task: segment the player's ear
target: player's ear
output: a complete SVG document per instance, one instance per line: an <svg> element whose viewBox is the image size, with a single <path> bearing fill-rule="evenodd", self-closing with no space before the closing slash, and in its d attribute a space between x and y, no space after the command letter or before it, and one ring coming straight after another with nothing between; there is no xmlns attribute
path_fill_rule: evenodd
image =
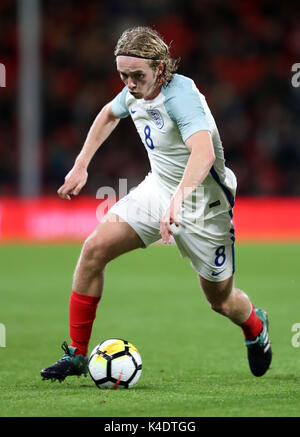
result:
<svg viewBox="0 0 300 437"><path fill-rule="evenodd" d="M160 61L160 64L158 66L158 72L160 76L164 71L165 69L165 63L164 61Z"/></svg>
<svg viewBox="0 0 300 437"><path fill-rule="evenodd" d="M161 61L160 62L157 67L156 72L157 72L157 76L158 78L162 76L164 72L165 68L165 62Z"/></svg>

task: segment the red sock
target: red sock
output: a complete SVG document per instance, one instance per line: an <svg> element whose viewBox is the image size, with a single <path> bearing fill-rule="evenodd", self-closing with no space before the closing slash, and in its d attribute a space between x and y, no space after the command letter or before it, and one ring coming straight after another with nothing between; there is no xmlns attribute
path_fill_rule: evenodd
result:
<svg viewBox="0 0 300 437"><path fill-rule="evenodd" d="M93 323L96 316L96 310L100 298L76 293L73 289L70 297L69 308L69 321L71 342L71 346L76 348L75 355L80 354L87 356L88 346L91 334Z"/></svg>
<svg viewBox="0 0 300 437"><path fill-rule="evenodd" d="M263 324L256 314L255 309L253 305L252 311L249 317L245 322L240 325L244 333L246 341L254 341L261 331L263 327Z"/></svg>

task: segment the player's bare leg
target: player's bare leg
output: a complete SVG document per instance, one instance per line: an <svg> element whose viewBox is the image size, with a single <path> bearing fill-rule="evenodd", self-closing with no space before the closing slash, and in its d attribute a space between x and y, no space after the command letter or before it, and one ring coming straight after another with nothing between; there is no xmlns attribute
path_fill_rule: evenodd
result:
<svg viewBox="0 0 300 437"><path fill-rule="evenodd" d="M49 379L63 381L67 376L76 375L87 374L87 352L93 324L96 314L98 304L102 295L104 278L104 271L107 263L120 255L135 249L144 247L144 243L129 224L119 219L118 215L112 214L108 214L91 235L87 239L84 244L74 273L72 293L70 297L69 313L70 335L72 342L69 347L65 341L62 346L65 354L61 359L51 366L42 370L41 375L43 379Z"/></svg>
<svg viewBox="0 0 300 437"><path fill-rule="evenodd" d="M268 320L266 312L259 309L255 309L247 295L241 290L237 289L234 285L233 276L221 282L211 282L199 276L200 283L205 295L213 310L227 317L234 323L240 326L243 330L245 337L248 354L248 358L251 371L256 376L262 376L268 369L270 365L272 357L272 352L268 334Z"/></svg>
<svg viewBox="0 0 300 437"><path fill-rule="evenodd" d="M93 233L87 238L83 246L74 274L72 289L78 293L101 298L103 289L104 277L105 268L108 262L127 252L135 249L144 247L144 244L132 227L127 223L123 221L115 214L109 213L101 223L97 227Z"/></svg>
<svg viewBox="0 0 300 437"><path fill-rule="evenodd" d="M249 317L252 311L252 305L248 296L241 290L234 287L233 282L233 276L224 281L214 282L209 281L200 276L199 277L201 286L205 295L213 310L229 318L233 322L239 325L246 321Z"/></svg>

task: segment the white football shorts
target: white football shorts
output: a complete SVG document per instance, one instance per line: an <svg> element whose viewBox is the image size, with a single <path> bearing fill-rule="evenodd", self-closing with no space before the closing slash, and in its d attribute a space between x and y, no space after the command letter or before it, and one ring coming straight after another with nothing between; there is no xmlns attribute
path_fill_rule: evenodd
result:
<svg viewBox="0 0 300 437"><path fill-rule="evenodd" d="M191 264L195 271L203 278L213 282L218 282L227 279L232 276L235 270L234 249L235 234L230 212L223 212L209 219L198 219L194 222L179 215L179 227L172 225L174 239L182 257L186 257L190 258ZM108 212L116 214L133 228L144 243L146 247L155 242L161 239L160 230L160 219L168 205L168 199L162 192L156 189L153 183L153 179L150 175L133 190L113 205Z"/></svg>

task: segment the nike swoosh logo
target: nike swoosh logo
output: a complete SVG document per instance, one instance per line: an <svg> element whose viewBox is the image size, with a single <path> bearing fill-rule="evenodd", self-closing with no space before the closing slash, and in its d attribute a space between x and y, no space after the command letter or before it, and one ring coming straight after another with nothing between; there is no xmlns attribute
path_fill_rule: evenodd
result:
<svg viewBox="0 0 300 437"><path fill-rule="evenodd" d="M226 270L226 269L221 270L223 271L217 272L212 272L211 275L214 276L218 276Z"/></svg>
<svg viewBox="0 0 300 437"><path fill-rule="evenodd" d="M131 108L131 112L132 114L136 113L136 110L132 110Z"/></svg>

